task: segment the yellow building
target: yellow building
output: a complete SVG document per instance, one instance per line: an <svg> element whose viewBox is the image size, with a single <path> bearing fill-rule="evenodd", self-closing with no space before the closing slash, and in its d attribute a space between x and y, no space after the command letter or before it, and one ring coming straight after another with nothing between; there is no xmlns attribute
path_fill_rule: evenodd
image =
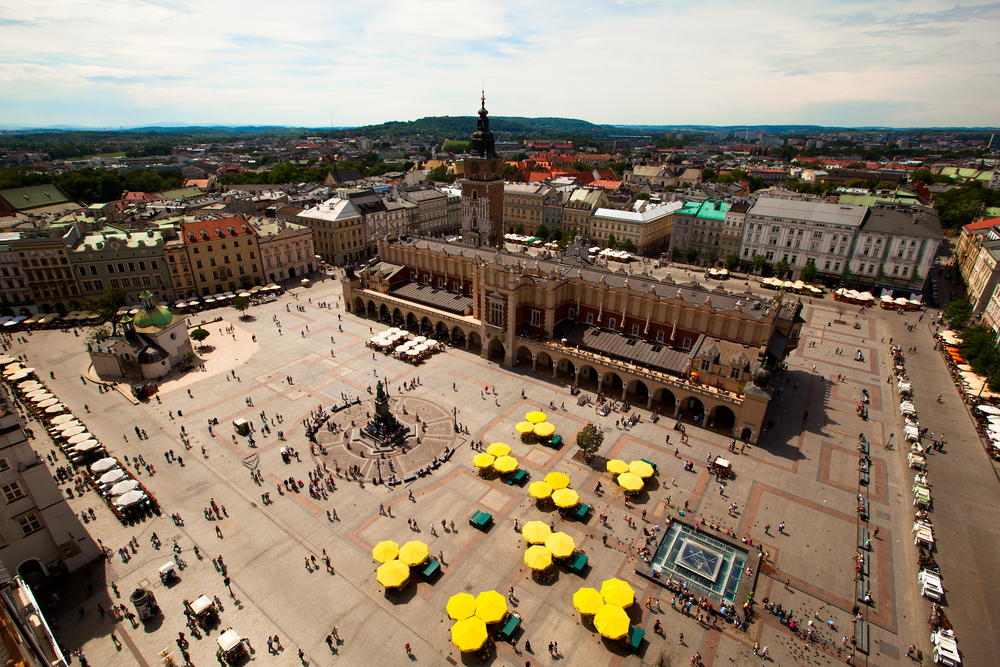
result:
<svg viewBox="0 0 1000 667"><path fill-rule="evenodd" d="M262 284L261 264L257 233L244 217L203 220L181 224L179 232L185 246L195 285L196 292L204 296L243 289Z"/></svg>
<svg viewBox="0 0 1000 667"><path fill-rule="evenodd" d="M349 199L335 198L303 211L296 217L296 221L312 230L315 253L331 264L349 264L364 258L365 246L365 230L363 216L355 204Z"/></svg>

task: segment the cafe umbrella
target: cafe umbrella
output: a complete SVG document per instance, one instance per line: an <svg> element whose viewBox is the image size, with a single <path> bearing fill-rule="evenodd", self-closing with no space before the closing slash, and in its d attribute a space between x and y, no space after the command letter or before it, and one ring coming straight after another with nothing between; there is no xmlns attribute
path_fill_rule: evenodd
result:
<svg viewBox="0 0 1000 667"><path fill-rule="evenodd" d="M399 553L399 545L395 542L390 540L386 540L375 545L372 552L373 559L380 563L384 563L396 559Z"/></svg>
<svg viewBox="0 0 1000 667"><path fill-rule="evenodd" d="M457 621L460 621L474 616L476 608L476 598L470 594L466 593L458 593L450 598L446 606L446 610L450 618Z"/></svg>
<svg viewBox="0 0 1000 667"><path fill-rule="evenodd" d="M551 533L550 527L545 522L537 521L530 521L524 525L521 532L525 540L532 544L543 544L545 540Z"/></svg>

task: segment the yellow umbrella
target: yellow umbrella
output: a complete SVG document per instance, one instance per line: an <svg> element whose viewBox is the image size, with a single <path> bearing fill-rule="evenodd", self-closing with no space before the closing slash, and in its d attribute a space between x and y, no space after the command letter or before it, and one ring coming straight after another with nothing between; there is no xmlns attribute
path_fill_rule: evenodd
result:
<svg viewBox="0 0 1000 667"><path fill-rule="evenodd" d="M373 549L372 553L373 559L381 563L385 563L397 558L399 553L399 545L393 541L386 540L378 543Z"/></svg>
<svg viewBox="0 0 1000 667"><path fill-rule="evenodd" d="M630 585L626 582L617 578L613 578L603 582L601 589L601 593L607 603L624 608L630 606L634 601L634 592Z"/></svg>
<svg viewBox="0 0 1000 667"><path fill-rule="evenodd" d="M553 502L560 508L568 508L576 506L580 501L578 493L571 489L564 489L555 490L552 495Z"/></svg>
<svg viewBox="0 0 1000 667"><path fill-rule="evenodd" d="M533 432L534 428L534 424L527 422L521 422L516 425L516 431L520 434L525 434Z"/></svg>
<svg viewBox="0 0 1000 667"><path fill-rule="evenodd" d="M629 465L623 461L615 459L616 460L609 460L606 465L606 470L614 474L619 474L624 473L629 471Z"/></svg>
<svg viewBox="0 0 1000 667"><path fill-rule="evenodd" d="M630 472L619 475L617 482L623 488L629 491L638 491L642 489L644 485L643 479Z"/></svg>
<svg viewBox="0 0 1000 667"><path fill-rule="evenodd" d="M630 622L629 617L621 607L611 604L605 604L596 614L594 618L594 624L602 636L615 640L625 637L628 633Z"/></svg>
<svg viewBox="0 0 1000 667"><path fill-rule="evenodd" d="M476 607L476 601L475 597L467 593L459 593L451 597L446 606L446 610L450 618L454 620L462 620L474 616Z"/></svg>
<svg viewBox="0 0 1000 667"><path fill-rule="evenodd" d="M533 430L535 434L540 437L549 437L553 435L556 431L555 427L550 423L546 422L544 423L540 423L535 425Z"/></svg>
<svg viewBox="0 0 1000 667"><path fill-rule="evenodd" d="M501 442L491 443L487 449L487 453L495 457L500 457L509 455L511 451L510 446Z"/></svg>
<svg viewBox="0 0 1000 667"><path fill-rule="evenodd" d="M404 544L399 551L399 559L408 566L415 566L423 563L429 558L429 547L423 541L411 541Z"/></svg>
<svg viewBox="0 0 1000 667"><path fill-rule="evenodd" d="M516 459L510 456L502 456L494 461L494 469L501 473L512 472L518 468L518 464Z"/></svg>
<svg viewBox="0 0 1000 667"><path fill-rule="evenodd" d="M553 488L543 481L537 481L529 484L529 494L536 499L542 499L550 497L553 491Z"/></svg>
<svg viewBox="0 0 1000 667"><path fill-rule="evenodd" d="M643 479L652 477L654 473L653 467L645 461L639 460L630 462L628 467L630 472Z"/></svg>
<svg viewBox="0 0 1000 667"><path fill-rule="evenodd" d="M480 649L487 639L487 629L485 624L481 619L474 617L470 617L459 621L454 624L451 629L453 644L463 652L471 652Z"/></svg>
<svg viewBox="0 0 1000 667"><path fill-rule="evenodd" d="M524 562L530 569L538 571L544 570L552 565L552 553L544 546L536 545L528 548L525 553Z"/></svg>
<svg viewBox="0 0 1000 667"><path fill-rule="evenodd" d="M582 587L573 596L573 600L574 608L582 614L593 615L597 613L604 604L603 598L597 590L589 587Z"/></svg>
<svg viewBox="0 0 1000 667"><path fill-rule="evenodd" d="M377 581L386 588L399 588L408 581L410 574L409 567L401 561L397 560L390 560L379 567L377 571Z"/></svg>
<svg viewBox="0 0 1000 667"><path fill-rule="evenodd" d="M480 468L487 468L492 467L495 461L495 457L487 453L479 453L474 458L473 462L475 467Z"/></svg>
<svg viewBox="0 0 1000 667"><path fill-rule="evenodd" d="M522 529L522 535L530 544L542 544L551 532L550 526L538 520L526 523Z"/></svg>
<svg viewBox="0 0 1000 667"><path fill-rule="evenodd" d="M565 558L569 556L574 552L576 547L574 539L564 532L556 532L547 537L544 544L546 549L548 549L555 558Z"/></svg>
<svg viewBox="0 0 1000 667"><path fill-rule="evenodd" d="M545 476L544 481L551 486L554 490L567 488L571 482L565 473L557 472L551 472Z"/></svg>
<svg viewBox="0 0 1000 667"><path fill-rule="evenodd" d="M508 609L506 599L500 594L494 590L481 592L476 599L476 609L475 616L486 623L498 623L507 613Z"/></svg>
<svg viewBox="0 0 1000 667"><path fill-rule="evenodd" d="M543 412L539 411L533 411L526 414L525 419L529 422L533 424L541 423L546 421L547 417Z"/></svg>

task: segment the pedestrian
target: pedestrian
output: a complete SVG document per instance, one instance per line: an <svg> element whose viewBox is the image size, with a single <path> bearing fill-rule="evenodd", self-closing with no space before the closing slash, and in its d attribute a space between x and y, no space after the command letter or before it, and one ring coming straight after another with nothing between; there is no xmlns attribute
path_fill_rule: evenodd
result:
<svg viewBox="0 0 1000 667"><path fill-rule="evenodd" d="M223 539L223 535L220 527L216 525L215 529L217 534L218 539Z"/></svg>
<svg viewBox="0 0 1000 667"><path fill-rule="evenodd" d="M681 633L679 633L678 645L683 645L684 643L684 636L682 631Z"/></svg>

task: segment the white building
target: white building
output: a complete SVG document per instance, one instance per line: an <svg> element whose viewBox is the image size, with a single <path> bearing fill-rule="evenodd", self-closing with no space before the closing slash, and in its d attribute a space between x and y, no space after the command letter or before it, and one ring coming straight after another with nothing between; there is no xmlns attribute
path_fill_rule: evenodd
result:
<svg viewBox="0 0 1000 667"><path fill-rule="evenodd" d="M811 261L822 274L841 276L851 257L852 243L869 210L866 206L832 204L824 202L783 199L761 196L746 213L740 255L744 268L749 269L755 256L762 255L771 266L782 260L788 261L794 279L798 277L805 266Z"/></svg>
<svg viewBox="0 0 1000 667"><path fill-rule="evenodd" d="M597 208L590 217L591 237L593 243L607 244L609 236L613 235L616 245L621 248L626 241L631 241L633 252L642 254L652 250L664 249L668 245L673 227L674 215L684 205L680 202L671 202L655 206L649 205L642 211L627 211L605 208Z"/></svg>
<svg viewBox="0 0 1000 667"><path fill-rule="evenodd" d="M313 272L315 264L315 254L313 240L313 230L304 225L279 221L261 222L256 225L263 274L266 281L273 283L284 280L304 277Z"/></svg>
<svg viewBox="0 0 1000 667"><path fill-rule="evenodd" d="M871 209L859 229L849 265L852 282L869 283L876 287L920 291L932 268L939 246L944 239L936 210L920 207L911 211L877 208Z"/></svg>

